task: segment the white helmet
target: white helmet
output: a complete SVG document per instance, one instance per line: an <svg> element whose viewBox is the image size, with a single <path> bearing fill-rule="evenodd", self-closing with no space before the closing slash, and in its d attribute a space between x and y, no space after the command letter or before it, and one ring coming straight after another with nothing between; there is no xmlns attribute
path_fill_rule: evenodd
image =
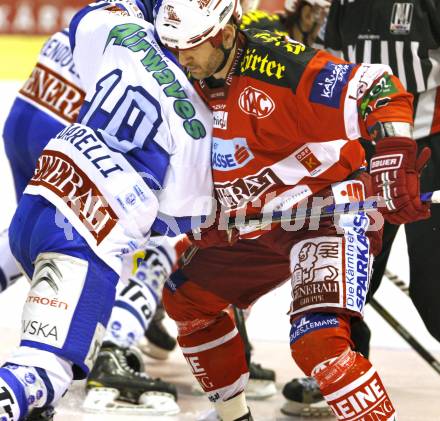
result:
<svg viewBox="0 0 440 421"><path fill-rule="evenodd" d="M243 11L243 13L248 13L246 12L254 10L258 9L260 1L261 0L241 0L241 4Z"/></svg>
<svg viewBox="0 0 440 421"><path fill-rule="evenodd" d="M324 8L329 8L331 4L331 0L285 0L285 10L290 13L294 13L299 5L301 4L299 3L306 3L312 6L316 6Z"/></svg>
<svg viewBox="0 0 440 421"><path fill-rule="evenodd" d="M239 0L163 0L158 11L155 24L157 32L163 44L168 47L174 49L183 50L192 48L201 44L208 40L216 47L220 47L222 40L221 35L223 29L233 16L237 21L241 20L242 10Z"/></svg>

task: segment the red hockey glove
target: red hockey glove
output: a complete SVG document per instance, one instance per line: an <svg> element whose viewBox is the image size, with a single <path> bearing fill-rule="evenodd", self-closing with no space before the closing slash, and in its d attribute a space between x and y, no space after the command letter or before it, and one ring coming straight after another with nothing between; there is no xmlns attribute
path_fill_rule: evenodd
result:
<svg viewBox="0 0 440 421"><path fill-rule="evenodd" d="M239 231L235 228L231 230L219 229L218 225L215 224L207 228L203 228L197 233L192 232L187 234L192 244L196 246L201 249L212 247L221 247L230 246L234 244L238 240L239 236Z"/></svg>
<svg viewBox="0 0 440 421"><path fill-rule="evenodd" d="M414 140L404 137L387 137L378 141L375 153L370 163L370 173L372 177L374 194L384 198L385 204L380 210L388 222L394 224L403 224L429 218L430 214L429 204L425 204L420 201L420 174L431 154L429 148L424 148L417 158L417 145Z"/></svg>

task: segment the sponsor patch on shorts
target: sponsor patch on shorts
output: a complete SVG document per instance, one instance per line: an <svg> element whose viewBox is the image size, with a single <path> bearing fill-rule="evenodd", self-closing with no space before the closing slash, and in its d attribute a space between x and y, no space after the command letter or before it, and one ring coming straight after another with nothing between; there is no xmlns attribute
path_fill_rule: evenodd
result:
<svg viewBox="0 0 440 421"><path fill-rule="evenodd" d="M296 314L312 310L316 308L331 307L343 307L343 286L344 280L343 265L342 261L343 257L342 238L334 236L335 237L319 237L299 242L292 249L291 254L292 276L292 309L291 314Z"/></svg>
<svg viewBox="0 0 440 421"><path fill-rule="evenodd" d="M328 328L334 328L340 326L337 317L332 314L320 313L313 313L301 317L293 323L290 332L290 344L294 344L298 340L306 334L318 330Z"/></svg>

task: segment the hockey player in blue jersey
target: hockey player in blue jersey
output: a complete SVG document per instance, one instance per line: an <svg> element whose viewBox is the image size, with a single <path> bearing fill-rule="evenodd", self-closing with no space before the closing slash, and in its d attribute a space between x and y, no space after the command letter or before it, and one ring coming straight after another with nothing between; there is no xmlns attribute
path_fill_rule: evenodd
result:
<svg viewBox="0 0 440 421"><path fill-rule="evenodd" d="M32 282L23 313L21 345L0 371L0 387L3 392L0 404L0 415L7 420L23 419L32 409L54 404L67 389L72 379L86 376L96 357L113 304L116 282L139 251L143 250L152 229L157 232L187 230L191 227L191 220L210 213L211 180L210 171L210 114L194 92L181 71L164 53L154 39L152 26L139 18L151 17L145 9L139 13L127 2L109 3L99 2L86 7L72 21L70 37L75 65L87 94L77 124L70 125L50 141L37 163L37 168L20 202L10 228L11 249ZM133 17L132 10L144 16Z"/></svg>
<svg viewBox="0 0 440 421"><path fill-rule="evenodd" d="M30 76L20 90L5 121L3 132L5 151L12 171L17 201L20 199L27 184L32 177L39 156L45 146L52 137L66 126L76 121L79 111L85 96L75 67L70 49L67 29L56 33L48 39L40 52L37 63ZM20 277L21 273L10 251L7 231L0 234L0 292L4 290Z"/></svg>
<svg viewBox="0 0 440 421"><path fill-rule="evenodd" d="M126 411L123 400L134 401L131 383L135 383L138 393L167 392L171 395L167 405L153 405L150 398L149 407L145 404L136 406L136 413L159 414L175 411L177 407L174 401L176 394L175 387L158 379L148 378L137 373L145 370L132 372L124 368L130 362L129 366L140 367L141 362L133 348L149 331L149 339L158 342L159 338L151 335L160 328L160 324L155 324L153 317L161 297L163 283L177 259L176 250L169 241L164 239L156 249L151 243L147 249L148 255L136 273L129 280L128 285L117 285L119 289L104 341L104 346L88 379L89 393L84 407L94 410L97 395L102 398L102 391L94 391L96 384L106 388L125 385L119 392L117 405L112 402L108 405L111 410ZM75 67L69 43L69 32L65 29L54 34L45 43L40 52L37 63L19 92L6 119L3 134L7 154L14 179L17 201L20 199L27 184L32 177L39 157L49 140L68 125L76 121L85 96L78 73ZM7 230L0 237L0 291L4 290L16 279L22 276L10 249ZM148 342L143 348L150 349L153 344Z"/></svg>

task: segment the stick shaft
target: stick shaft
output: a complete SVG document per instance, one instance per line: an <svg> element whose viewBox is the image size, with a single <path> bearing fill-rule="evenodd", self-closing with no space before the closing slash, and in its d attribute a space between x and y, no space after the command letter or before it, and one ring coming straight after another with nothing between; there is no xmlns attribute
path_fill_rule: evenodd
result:
<svg viewBox="0 0 440 421"><path fill-rule="evenodd" d="M422 358L440 375L440 362L428 351L412 336L410 332L393 317L378 301L372 298L370 302L372 306L385 321L404 339L417 354Z"/></svg>
<svg viewBox="0 0 440 421"><path fill-rule="evenodd" d="M276 212L264 214L257 216L237 216L228 222L228 229L239 228L259 228L270 225L272 223L277 223L299 221L316 218L328 217L332 217L345 214L356 213L360 211L368 212L378 209L378 200L370 199L363 201L341 204L335 204L322 207L301 209L290 209L283 212ZM421 194L420 197L422 202L440 203L440 190Z"/></svg>

